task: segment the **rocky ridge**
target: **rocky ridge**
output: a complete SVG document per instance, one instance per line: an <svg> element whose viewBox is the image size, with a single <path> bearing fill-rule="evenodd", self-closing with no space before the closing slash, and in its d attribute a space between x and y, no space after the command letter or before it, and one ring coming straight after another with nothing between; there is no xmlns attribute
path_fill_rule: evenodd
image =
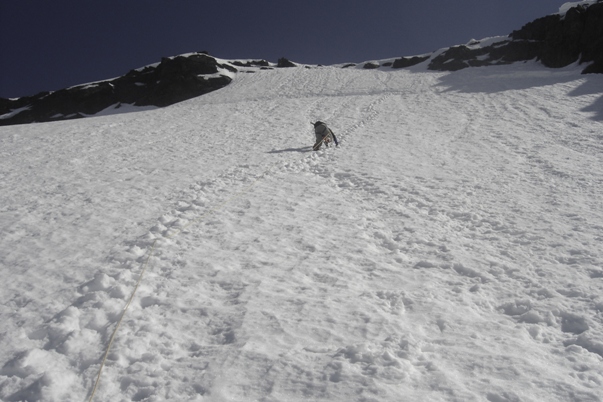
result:
<svg viewBox="0 0 603 402"><path fill-rule="evenodd" d="M294 67L298 65L282 57L276 64L261 60L239 61L223 61L201 52L162 59L160 63L133 70L121 77L73 87L53 92L43 92L36 95L12 99L0 98L0 125L7 125L55 121L87 117L106 111L115 113L125 106L148 106L163 107L222 88L230 83L234 75L242 69L252 67L258 69ZM569 9L562 12L534 20L507 36L475 41L419 56L398 58L394 60L365 62L360 64L345 64L342 68L406 68L422 63L427 63L427 69L441 71L456 71L465 68L507 64L536 59L546 67L559 68L578 62L586 65L582 73L603 73L603 0L570 3Z"/></svg>
<svg viewBox="0 0 603 402"><path fill-rule="evenodd" d="M36 95L12 99L0 99L0 125L21 124L35 122L47 122L87 117L108 110L114 112L128 106L142 107L147 106L163 107L222 88L230 83L234 74L238 71L237 67L254 66L269 66L265 61L248 61L246 65L240 62L222 63L215 58L202 52L161 59L160 63L133 70L121 77L72 87L54 92L43 92Z"/></svg>

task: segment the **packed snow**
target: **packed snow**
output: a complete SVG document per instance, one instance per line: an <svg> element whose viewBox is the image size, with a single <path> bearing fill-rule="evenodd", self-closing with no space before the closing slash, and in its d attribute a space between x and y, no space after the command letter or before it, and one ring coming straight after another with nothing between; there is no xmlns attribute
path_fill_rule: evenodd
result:
<svg viewBox="0 0 603 402"><path fill-rule="evenodd" d="M583 65L551 70L532 62L506 66L464 69L455 73L426 71L425 63L407 70L318 68L247 69L221 90L162 109L50 123L0 127L0 399L4 401L493 401L603 401L603 75L580 75ZM340 146L311 151L314 138L311 121L325 120L340 139Z"/></svg>

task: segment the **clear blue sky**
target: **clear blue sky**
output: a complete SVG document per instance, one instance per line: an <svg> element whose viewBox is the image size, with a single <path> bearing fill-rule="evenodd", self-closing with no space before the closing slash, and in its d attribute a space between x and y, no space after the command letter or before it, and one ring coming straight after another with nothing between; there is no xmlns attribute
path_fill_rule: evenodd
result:
<svg viewBox="0 0 603 402"><path fill-rule="evenodd" d="M280 57L307 64L334 64L415 55L489 36L506 35L534 19L557 12L564 0L427 0L417 1L395 0L245 0L217 1L193 0L101 0L87 1L65 0L1 0L0 5L0 97L17 97L122 75L132 69L159 61L161 57L205 50L215 56L228 59L241 58L265 59L274 62Z"/></svg>

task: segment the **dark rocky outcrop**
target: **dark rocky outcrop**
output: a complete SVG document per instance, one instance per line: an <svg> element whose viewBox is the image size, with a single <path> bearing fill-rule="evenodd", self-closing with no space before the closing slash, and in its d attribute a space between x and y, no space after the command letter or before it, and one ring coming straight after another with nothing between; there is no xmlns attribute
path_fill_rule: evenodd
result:
<svg viewBox="0 0 603 402"><path fill-rule="evenodd" d="M394 61L392 68L407 68L430 59L427 69L441 71L456 71L464 68L508 64L535 59L541 61L543 65L553 68L564 67L575 62L588 63L582 73L603 73L603 0L589 5L578 5L569 9L564 15L555 14L540 18L525 25L519 30L513 32L507 37L501 37L498 42L486 44L474 41L465 45L454 46L432 55L399 58Z"/></svg>
<svg viewBox="0 0 603 402"><path fill-rule="evenodd" d="M271 66L269 62L265 60L249 60L244 63L240 61L233 61L230 63L238 67L266 67Z"/></svg>
<svg viewBox="0 0 603 402"><path fill-rule="evenodd" d="M430 56L415 56L413 57L404 57L394 60L392 67L393 68L407 68L421 63L430 58Z"/></svg>
<svg viewBox="0 0 603 402"><path fill-rule="evenodd" d="M277 67L281 68L292 67L296 67L297 65L289 60L283 57L278 59Z"/></svg>
<svg viewBox="0 0 603 402"><path fill-rule="evenodd" d="M447 71L455 71L469 67L474 67L509 64L519 61L524 61L536 58L540 45L535 42L520 40L522 41L502 41L489 46L481 47L477 43L473 48L471 44L452 47L432 59L428 67L430 70Z"/></svg>
<svg viewBox="0 0 603 402"><path fill-rule="evenodd" d="M542 46L539 56L540 61L547 67L564 67L577 61L581 63L593 63L582 72L600 72L603 68L603 1L586 7L582 5L569 9L563 19L558 15L552 15L537 19L511 34L512 39L527 39L540 42Z"/></svg>
<svg viewBox="0 0 603 402"><path fill-rule="evenodd" d="M380 67L380 65L378 63L368 62L363 64L363 69L375 69Z"/></svg>
<svg viewBox="0 0 603 402"><path fill-rule="evenodd" d="M583 73L596 72L602 72L603 68L603 2L600 1L587 7L580 5L568 10L563 19L558 15L553 15L538 19L513 32L510 36L515 40L520 39L536 41L541 45L538 58L545 66L555 68L566 66L577 61L581 63L593 63L585 69Z"/></svg>
<svg viewBox="0 0 603 402"><path fill-rule="evenodd" d="M116 108L123 104L139 106L166 106L222 88L230 83L231 78L220 73L226 71L237 72L236 68L227 64L219 64L213 57L200 53L163 59L159 64L131 71L119 78L64 89L54 92L45 92L32 96L15 99L0 99L0 115L6 115L0 121L0 125L4 125L54 121L86 117L97 113L112 106Z"/></svg>
<svg viewBox="0 0 603 402"><path fill-rule="evenodd" d="M579 5L568 10L563 17L557 14L540 18L525 25L519 30L512 32L507 40L484 47L479 46L478 42L452 47L433 58L428 66L430 70L454 71L469 67L507 64L515 62L536 59L546 66L552 68L564 67L574 62L589 63L582 73L603 73L603 2L600 1L589 6Z"/></svg>

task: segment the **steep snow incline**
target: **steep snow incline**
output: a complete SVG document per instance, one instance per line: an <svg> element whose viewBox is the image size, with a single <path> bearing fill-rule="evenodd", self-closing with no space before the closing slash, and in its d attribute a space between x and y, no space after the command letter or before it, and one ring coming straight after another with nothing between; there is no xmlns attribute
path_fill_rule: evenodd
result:
<svg viewBox="0 0 603 402"><path fill-rule="evenodd" d="M320 68L292 68L238 75L234 82L222 90L161 110L67 122L0 128L0 267L5 283L0 292L0 400L82 400L90 395L107 342L150 254L147 271L120 328L101 377L95 400L130 401L192 400L331 401L437 400L448 401L603 401L603 300L600 289L603 276L603 150L599 124L603 78L579 75L577 69L548 70L529 64L441 73ZM311 120L326 120L340 137L341 147L312 153Z"/></svg>

